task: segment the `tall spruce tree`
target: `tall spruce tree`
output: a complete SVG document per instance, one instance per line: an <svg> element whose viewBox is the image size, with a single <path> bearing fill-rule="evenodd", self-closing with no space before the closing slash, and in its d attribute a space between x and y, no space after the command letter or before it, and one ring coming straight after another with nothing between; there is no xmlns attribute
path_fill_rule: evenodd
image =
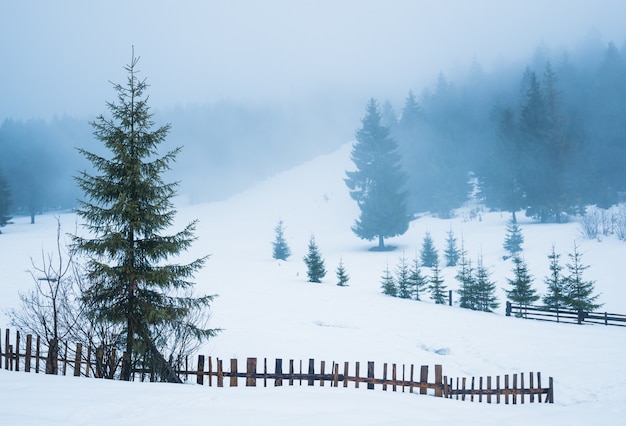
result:
<svg viewBox="0 0 626 426"><path fill-rule="evenodd" d="M429 282L428 277L422 275L421 268L421 263L419 258L415 256L412 263L409 273L409 286L413 299L418 301L421 300L421 294L425 291L427 287Z"/></svg>
<svg viewBox="0 0 626 426"><path fill-rule="evenodd" d="M530 306L533 302L537 301L540 297L536 292L532 285L533 283L533 277L529 274L527 266L524 260L519 256L514 256L513 261L514 265L513 269L514 279L507 279L508 284L513 288L505 290L508 299L512 302L518 304L523 308Z"/></svg>
<svg viewBox="0 0 626 426"><path fill-rule="evenodd" d="M346 271L342 260L341 258L338 266L336 270L337 284L339 286L348 286L349 276Z"/></svg>
<svg viewBox="0 0 626 426"><path fill-rule="evenodd" d="M560 255L556 253L555 247L553 244L551 253L548 256L550 263L549 267L550 271L550 276L545 277L544 281L547 287L547 291L543 298L543 302L546 307L553 309L563 309L568 307L567 280L562 276L561 272L563 268L559 263Z"/></svg>
<svg viewBox="0 0 626 426"><path fill-rule="evenodd" d="M567 254L570 260L566 265L568 272L567 278L565 277L567 289L567 300L568 304L571 309L583 312L592 312L603 305L596 302L600 295L594 295L595 281L583 280L583 273L589 266L582 263L582 255L578 249L578 245L574 244L574 252Z"/></svg>
<svg viewBox="0 0 626 426"><path fill-rule="evenodd" d="M273 258L277 260L287 260L291 254L291 251L284 237L284 224L281 218L278 223L274 229L275 233L275 239L272 244L273 248Z"/></svg>
<svg viewBox="0 0 626 426"><path fill-rule="evenodd" d="M383 294L390 296L396 297L398 295L398 291L396 283L394 278L389 268L389 265L387 264L386 268L381 278L381 286Z"/></svg>
<svg viewBox="0 0 626 426"><path fill-rule="evenodd" d="M506 229L506 233L504 242L503 247L510 255L514 257L518 255L522 250L522 246L524 239L520 228L517 222L512 219L507 223Z"/></svg>
<svg viewBox="0 0 626 426"><path fill-rule="evenodd" d="M456 266L459 260L460 256L460 251L457 245L457 240L454 235L451 229L447 233L446 244L446 248L444 252L447 267L452 267Z"/></svg>
<svg viewBox="0 0 626 426"><path fill-rule="evenodd" d="M114 84L118 100L107 104L112 117L99 116L91 124L94 129L94 136L110 151L111 157L101 156L83 149L79 150L92 164L97 174L91 175L84 171L75 178L87 198L80 200L77 213L85 222L86 236L73 235L73 248L75 252L86 256L90 286L83 291L82 298L89 308L88 314L96 321L117 323L124 327L120 379L130 380L134 363L146 358L155 366L159 380L180 381L169 363L160 352L165 343L160 340L166 330L175 329L182 333L190 333L200 340L214 336L218 330L205 328L194 320L194 316L207 311L214 296L193 297L193 276L205 264L206 256L185 264L168 264L169 259L187 250L196 238L194 234L196 221L191 222L180 232L164 236L164 231L172 225L176 211L172 203L177 183L164 183L162 176L179 152L180 147L159 157L157 148L166 138L170 129L169 124L155 129L145 92L148 86L145 80L139 80L137 73L138 58L133 53L131 63L125 67L128 74L126 85Z"/></svg>
<svg viewBox="0 0 626 426"><path fill-rule="evenodd" d="M462 243L461 252L460 250L459 269L455 277L459 284L457 292L459 295L459 306L463 308L477 310L478 306L476 287L475 271L472 265L471 259L469 259L465 250L463 242Z"/></svg>
<svg viewBox="0 0 626 426"><path fill-rule="evenodd" d="M420 257L422 261L422 266L431 268L439 263L439 256L437 250L434 245L430 232L426 232L423 239L421 252L420 253Z"/></svg>
<svg viewBox="0 0 626 426"><path fill-rule="evenodd" d="M396 141L389 136L389 129L381 124L381 118L376 101L371 98L366 109L366 114L362 121L362 128L356 131L356 141L352 149L351 158L356 167L356 171L347 171L345 182L349 189L351 197L357 202L360 210L360 217L356 220L352 230L358 237L370 241L378 238L378 250L385 249L384 238L405 234L412 216L407 213L407 193L404 188L407 178L400 168L401 158L398 152Z"/></svg>
<svg viewBox="0 0 626 426"><path fill-rule="evenodd" d="M477 309L486 312L491 312L499 306L495 293L496 289L496 284L490 278L490 273L484 263L482 255L478 258L475 276L475 285L477 305L476 304Z"/></svg>
<svg viewBox="0 0 626 426"><path fill-rule="evenodd" d="M447 296L446 292L447 288L444 284L444 282L438 262L437 262L431 267L430 285L431 299L437 304L445 304L446 302Z"/></svg>
<svg viewBox="0 0 626 426"><path fill-rule="evenodd" d="M309 282L317 283L321 283L321 280L326 276L325 262L322 257L313 235L311 235L308 246L308 253L303 259L307 267L307 274Z"/></svg>
<svg viewBox="0 0 626 426"><path fill-rule="evenodd" d="M407 261L404 255L399 259L399 262L396 268L396 275L395 280L397 288L397 296L406 299L410 299L412 295L411 280L411 274L409 266Z"/></svg>

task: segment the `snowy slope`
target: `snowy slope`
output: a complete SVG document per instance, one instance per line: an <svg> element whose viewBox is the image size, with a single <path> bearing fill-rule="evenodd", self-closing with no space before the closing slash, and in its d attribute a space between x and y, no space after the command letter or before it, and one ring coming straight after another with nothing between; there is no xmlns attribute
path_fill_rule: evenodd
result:
<svg viewBox="0 0 626 426"><path fill-rule="evenodd" d="M443 365L445 375L492 375L536 371L555 378L555 405L494 406L378 391L321 388L239 389L104 382L83 379L38 377L0 371L0 392L5 402L0 412L14 424L78 424L127 424L150 421L155 424L195 424L205 419L215 424L368 424L390 425L422 420L429 424L590 424L602 419L620 425L626 414L626 341L623 328L544 323L505 317L503 288L511 274L512 262L502 260L507 215L484 212L471 221L467 209L451 220L441 220L425 216L413 222L407 234L387 241L398 249L385 253L368 251L373 243L360 240L349 229L359 212L342 181L346 170L351 168L349 143L336 152L280 174L224 202L190 206L179 200L178 226L198 218L197 244L180 261L211 254L206 267L197 275L197 291L220 294L213 304L212 325L226 330L202 349L202 353L222 358L269 357L338 361ZM424 233L429 230L441 255L447 230L452 230L474 260L480 253L498 284L501 307L492 314L387 297L380 293L380 277L387 264L393 269L402 253L410 260L420 248ZM522 218L524 254L538 290L544 292L543 278L548 272L548 254L554 242L564 264L576 241L589 268L585 277L593 279L607 311L626 313L626 291L620 281L620 260L626 258L626 244L609 238L601 242L582 240L578 224L541 225ZM55 217L43 216L32 226L23 218L3 229L0 274L4 287L0 309L16 305L18 291L30 287L30 258L54 250ZM329 273L322 284L308 284L303 260L311 234L314 234ZM277 220L284 220L285 236L294 254L288 261L274 261L270 254ZM349 287L337 287L334 272L341 258L350 276ZM455 290L455 268L443 268L446 286ZM76 218L70 214L60 216L65 232L73 231ZM22 401L27 392L36 405Z"/></svg>

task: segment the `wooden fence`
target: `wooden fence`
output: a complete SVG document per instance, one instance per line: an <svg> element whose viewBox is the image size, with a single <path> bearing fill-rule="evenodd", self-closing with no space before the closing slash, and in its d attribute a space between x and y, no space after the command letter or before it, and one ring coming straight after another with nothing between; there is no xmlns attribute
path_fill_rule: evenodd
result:
<svg viewBox="0 0 626 426"><path fill-rule="evenodd" d="M445 392L446 397L451 398L474 401L483 402L491 403L494 401L499 404L503 398L505 404L509 404L510 400L514 404L520 403L524 405L527 395L529 403L538 402L542 402L542 396L546 403L554 403L553 377L548 377L548 388L542 387L541 373L536 373L530 372L528 376L529 380L526 384L524 373L520 373L518 382L518 374L512 374L512 382L509 375L504 375L504 379L502 382L500 376L496 376L494 381L491 376L476 378L472 376L470 381L467 377L452 379L445 378L446 383Z"/></svg>
<svg viewBox="0 0 626 426"><path fill-rule="evenodd" d="M545 307L535 306L524 306L507 301L506 306L506 315L538 320L569 323L584 324L600 324L616 326L626 326L626 315L603 312L590 312L562 309L553 309Z"/></svg>
<svg viewBox="0 0 626 426"><path fill-rule="evenodd" d="M466 378L449 379L443 375L442 365L434 365L434 373L432 377L428 365L421 365L418 371L414 365L382 364L382 369L377 369L374 361L367 362L366 369L362 371L360 362L356 362L351 366L349 362L340 363L320 361L317 371L315 360L301 361L276 359L268 364L268 359L247 358L242 370L237 359L224 360L210 356L198 355L195 367L186 358L184 366L176 370L181 379L203 385L222 387L227 383L229 387L244 386L292 386L297 385L343 387L353 386L358 389L362 383L368 389L375 389L377 385L384 391L388 390L415 393L440 397L483 402L483 398L488 403L500 403L502 396L506 405L510 397L513 404L525 402L524 396L529 395L529 402L540 402L545 394L545 402L553 403L553 379L549 377L549 387L541 388L541 374L537 373L536 386L531 372L529 386L525 387L523 372L519 384L515 373L511 387L509 383L509 375L505 375L502 387L499 375L492 384L492 377L487 377L483 387L483 377L479 378L477 387L473 377L469 385ZM58 359L50 360L47 353L42 350L43 345L40 338L27 335L25 342L21 341L20 333L16 332L14 345L10 343L10 330L6 328L4 345L0 345L0 366L8 370L40 373L56 371L57 374L100 378L97 366L109 361L112 371L117 363L114 352L109 360L103 359L101 354L90 350L84 351L80 343L71 349L68 344L60 344ZM150 378L150 371L145 368L136 368L132 379L143 381ZM59 367L53 370L49 363L54 363Z"/></svg>

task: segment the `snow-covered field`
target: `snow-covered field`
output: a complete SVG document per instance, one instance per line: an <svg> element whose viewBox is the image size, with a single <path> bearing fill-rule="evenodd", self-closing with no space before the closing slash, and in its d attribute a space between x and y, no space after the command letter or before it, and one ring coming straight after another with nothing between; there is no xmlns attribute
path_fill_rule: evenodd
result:
<svg viewBox="0 0 626 426"><path fill-rule="evenodd" d="M626 329L620 327L584 326L540 322L504 317L506 277L511 277L512 262L502 260L507 214L482 212L471 220L470 206L448 221L425 216L413 222L407 234L387 241L398 248L391 252L368 252L372 244L357 238L349 229L359 213L343 182L344 171L352 168L349 143L340 150L280 174L224 202L189 206L181 196L177 201L179 226L198 218L197 242L181 261L212 254L206 266L197 276L197 291L220 294L213 304L211 325L226 330L202 349L204 354L225 359L250 357L337 361L443 365L444 374L451 376L490 376L535 371L554 377L555 404L493 405L448 400L414 394L325 387L212 388L193 385L126 383L70 377L53 377L0 370L1 417L3 424L54 425L156 424L273 425L359 424L363 425L428 424L558 425L623 424L626 417ZM492 314L389 297L380 293L380 278L387 265L393 270L402 255L411 260L420 249L424 233L429 230L441 255L449 228L463 244L474 261L481 254L497 285L501 306ZM595 280L603 310L626 314L626 289L622 277L626 244L608 236L602 242L583 240L577 222L560 225L538 225L520 215L525 257L539 293L545 293L544 277L548 274L548 255L554 243L564 266L575 242L583 256L585 278ZM1 234L0 279L3 288L0 309L17 306L19 291L31 288L31 259L54 251L56 224L54 215L45 215L30 226L28 218L17 218ZM310 235L314 235L329 272L322 284L307 283L304 257ZM293 254L287 262L273 260L271 244L278 219L284 220L285 236ZM350 277L349 287L336 287L335 270L341 258ZM456 290L455 268L443 268L444 285ZM74 231L76 217L70 213L60 216L64 232ZM8 318L1 317L0 327L8 327ZM218 182L206 182L208 190Z"/></svg>

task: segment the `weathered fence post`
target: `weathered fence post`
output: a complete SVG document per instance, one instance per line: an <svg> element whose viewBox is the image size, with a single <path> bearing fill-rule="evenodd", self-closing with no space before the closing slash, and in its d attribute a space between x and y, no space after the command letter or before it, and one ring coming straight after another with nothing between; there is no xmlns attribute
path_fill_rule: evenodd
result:
<svg viewBox="0 0 626 426"><path fill-rule="evenodd" d="M10 342L10 330L7 328L5 332L5 370L9 370L10 359L10 355L11 351L9 350Z"/></svg>
<svg viewBox="0 0 626 426"><path fill-rule="evenodd" d="M442 365L438 364L435 364L435 386L436 384L435 392L435 396L438 397L442 397L443 395L443 384L442 380L443 376L442 371Z"/></svg>
<svg viewBox="0 0 626 426"><path fill-rule="evenodd" d="M422 365L420 371L420 394L423 395L427 394L428 373L428 366L426 365Z"/></svg>
<svg viewBox="0 0 626 426"><path fill-rule="evenodd" d="M31 334L27 334L26 342L25 363L25 372L30 372L31 364L32 342L32 336Z"/></svg>
<svg viewBox="0 0 626 426"><path fill-rule="evenodd" d="M92 346L90 345L88 345L87 349L86 362L85 377L89 377L91 368L91 360Z"/></svg>
<svg viewBox="0 0 626 426"><path fill-rule="evenodd" d="M212 358L213 357L209 356L208 361L208 378L209 386L212 387L213 382L212 378L214 374L213 369L213 365Z"/></svg>
<svg viewBox="0 0 626 426"><path fill-rule="evenodd" d="M512 310L512 306L510 301L507 301L506 304L506 316L511 316Z"/></svg>
<svg viewBox="0 0 626 426"><path fill-rule="evenodd" d="M344 372L343 383L343 387L348 387L349 375L348 376L349 370L349 362L344 362Z"/></svg>
<svg viewBox="0 0 626 426"><path fill-rule="evenodd" d="M554 379L553 381L551 376L548 380L548 394L546 398L546 402L549 402L550 404L554 404Z"/></svg>
<svg viewBox="0 0 626 426"><path fill-rule="evenodd" d="M384 363L383 366L383 383L382 387L383 391L386 391L387 389L387 363Z"/></svg>
<svg viewBox="0 0 626 426"><path fill-rule="evenodd" d="M49 345L48 352L46 360L46 374L58 374L58 340L54 338L50 340Z"/></svg>
<svg viewBox="0 0 626 426"><path fill-rule="evenodd" d="M314 359L310 358L312 359L309 359L308 372L308 386L314 386Z"/></svg>
<svg viewBox="0 0 626 426"><path fill-rule="evenodd" d="M291 359L289 361L289 386L293 386L294 382L294 361L295 360Z"/></svg>
<svg viewBox="0 0 626 426"><path fill-rule="evenodd" d="M368 361L368 370L367 375L368 379L367 388L371 390L375 388L374 382L375 374L374 362L370 361Z"/></svg>
<svg viewBox="0 0 626 426"><path fill-rule="evenodd" d="M204 363L205 359L204 355L198 355L197 374L197 381L196 379L197 384L202 385L203 385L204 381Z"/></svg>
<svg viewBox="0 0 626 426"><path fill-rule="evenodd" d="M247 358L246 379L246 386L249 387L256 387L257 362L257 358Z"/></svg>
<svg viewBox="0 0 626 426"><path fill-rule="evenodd" d="M74 370L73 374L75 378L76 377L80 376L81 367L82 359L82 344L77 342L76 347Z"/></svg>
<svg viewBox="0 0 626 426"><path fill-rule="evenodd" d="M274 386L282 386L282 359L276 359L275 362L275 381Z"/></svg>
<svg viewBox="0 0 626 426"><path fill-rule="evenodd" d="M238 374L237 367L237 359L231 359L230 362L230 387L237 387L238 383L238 379L237 372Z"/></svg>
<svg viewBox="0 0 626 426"><path fill-rule="evenodd" d="M358 361L357 360L355 367L355 388L359 388L359 383L360 379L359 378L360 362Z"/></svg>
<svg viewBox="0 0 626 426"><path fill-rule="evenodd" d="M219 387L223 387L223 376L222 361L221 359L217 359L217 386Z"/></svg>
<svg viewBox="0 0 626 426"><path fill-rule="evenodd" d="M320 369L321 367L320 374L320 386L323 387L325 379L324 380L325 370L325 360L324 362L322 359Z"/></svg>
<svg viewBox="0 0 626 426"><path fill-rule="evenodd" d="M20 346L20 332L16 330L16 335L15 354L15 360L16 362L15 367L15 371L19 371L19 363L20 363L19 359L20 355L19 356Z"/></svg>

